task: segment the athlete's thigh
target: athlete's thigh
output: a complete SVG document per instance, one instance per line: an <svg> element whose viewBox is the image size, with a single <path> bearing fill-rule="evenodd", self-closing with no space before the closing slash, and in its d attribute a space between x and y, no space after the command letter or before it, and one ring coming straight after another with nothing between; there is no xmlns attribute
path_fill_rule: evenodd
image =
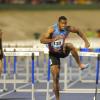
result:
<svg viewBox="0 0 100 100"><path fill-rule="evenodd" d="M64 45L64 49L68 50L72 50L70 49L74 48L74 45L71 43L65 43Z"/></svg>
<svg viewBox="0 0 100 100"><path fill-rule="evenodd" d="M57 81L59 78L60 65L60 58L57 58L55 55L51 54L49 55L50 61L51 71L53 78L54 81Z"/></svg>
<svg viewBox="0 0 100 100"><path fill-rule="evenodd" d="M50 66L57 65L59 68L60 66L60 58L58 57L54 54L50 53L49 56L50 62Z"/></svg>

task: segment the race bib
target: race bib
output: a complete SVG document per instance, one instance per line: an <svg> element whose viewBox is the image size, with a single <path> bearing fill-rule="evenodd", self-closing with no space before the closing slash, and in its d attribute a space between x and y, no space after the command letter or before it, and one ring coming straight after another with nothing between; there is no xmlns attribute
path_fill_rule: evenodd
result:
<svg viewBox="0 0 100 100"><path fill-rule="evenodd" d="M60 49L63 45L64 41L65 40L62 39L58 40L54 42L51 43L51 45L53 48Z"/></svg>

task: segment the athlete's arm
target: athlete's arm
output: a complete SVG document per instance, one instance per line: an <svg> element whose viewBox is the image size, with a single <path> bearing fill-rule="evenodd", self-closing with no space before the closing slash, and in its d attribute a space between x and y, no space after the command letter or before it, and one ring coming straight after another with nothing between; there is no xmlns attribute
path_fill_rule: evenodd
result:
<svg viewBox="0 0 100 100"><path fill-rule="evenodd" d="M46 33L41 35L40 40L40 42L44 44L48 44L57 40L60 39L64 38L64 36L59 35L54 38L50 38L50 37L54 31L54 30L51 26Z"/></svg>
<svg viewBox="0 0 100 100"><path fill-rule="evenodd" d="M40 40L41 43L46 44L53 42L54 39L50 38L51 34L52 36L53 31L54 31L52 27L50 27L47 32L41 35Z"/></svg>
<svg viewBox="0 0 100 100"><path fill-rule="evenodd" d="M78 35L83 39L85 43L85 47L87 48L91 45L90 44L85 34L78 29L74 27L71 27L70 25L69 30L70 32L77 33L77 35Z"/></svg>

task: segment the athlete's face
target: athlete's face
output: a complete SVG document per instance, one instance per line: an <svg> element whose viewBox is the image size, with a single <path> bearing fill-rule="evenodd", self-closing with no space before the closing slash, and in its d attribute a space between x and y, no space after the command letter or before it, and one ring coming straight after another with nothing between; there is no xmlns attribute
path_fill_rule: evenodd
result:
<svg viewBox="0 0 100 100"><path fill-rule="evenodd" d="M59 23L59 27L62 31L67 25L67 20L60 20Z"/></svg>

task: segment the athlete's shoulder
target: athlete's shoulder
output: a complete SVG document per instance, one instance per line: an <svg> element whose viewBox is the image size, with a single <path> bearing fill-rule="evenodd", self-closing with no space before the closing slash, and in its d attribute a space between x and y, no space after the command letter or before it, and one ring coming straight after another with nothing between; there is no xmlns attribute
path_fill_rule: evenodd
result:
<svg viewBox="0 0 100 100"><path fill-rule="evenodd" d="M73 26L67 26L67 30L71 32L75 31L76 29L77 31L77 28Z"/></svg>
<svg viewBox="0 0 100 100"><path fill-rule="evenodd" d="M49 27L53 29L53 30L57 28L58 27L57 23L54 24Z"/></svg>
<svg viewBox="0 0 100 100"><path fill-rule="evenodd" d="M49 33L53 33L54 31L54 26L53 25L49 27L48 26L48 31Z"/></svg>
<svg viewBox="0 0 100 100"><path fill-rule="evenodd" d="M70 31L72 26L68 26L67 25L66 30Z"/></svg>

